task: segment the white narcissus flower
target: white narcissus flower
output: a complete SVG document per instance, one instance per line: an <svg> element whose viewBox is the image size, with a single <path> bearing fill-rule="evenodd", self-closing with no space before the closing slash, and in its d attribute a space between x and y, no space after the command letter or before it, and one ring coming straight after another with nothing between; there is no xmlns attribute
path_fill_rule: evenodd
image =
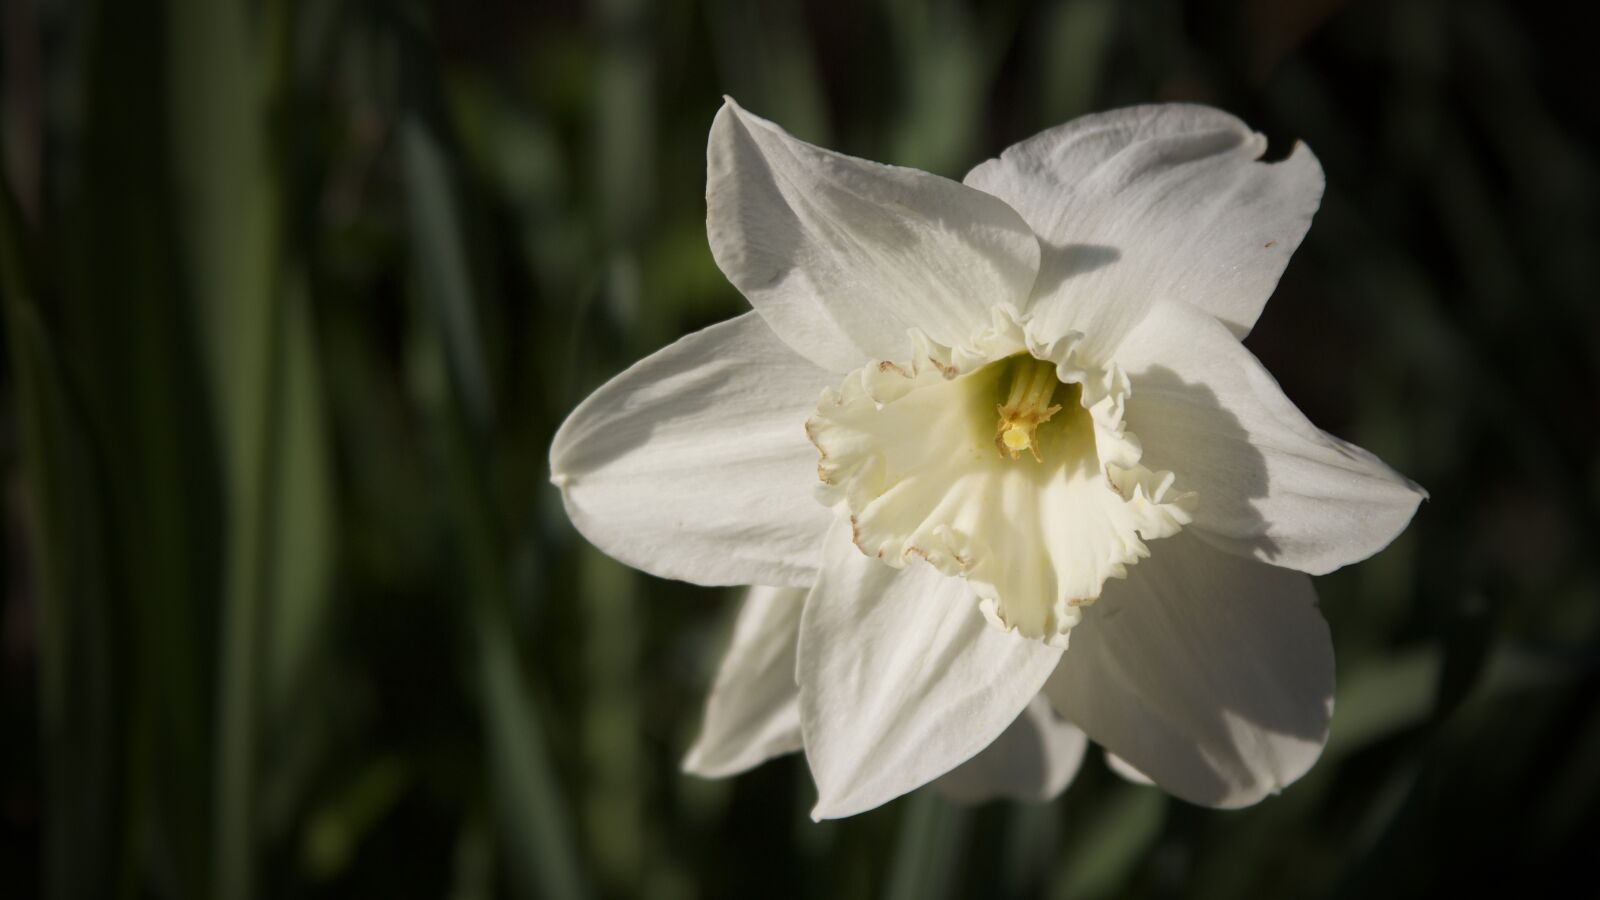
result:
<svg viewBox="0 0 1600 900"><path fill-rule="evenodd" d="M1145 106L1089 116L1039 134L974 169L963 182L844 156L800 141L729 101L714 120L708 148L708 231L714 259L755 310L682 339L622 373L578 406L553 441L550 466L573 523L601 550L645 572L706 585L754 584L743 607L686 769L711 777L736 773L777 754L804 749L819 792L816 818L860 813L931 781L954 797L1050 798L1073 778L1089 737L1105 748L1116 770L1198 804L1231 808L1255 802L1299 778L1321 753L1333 705L1333 656L1309 577L1370 556L1407 525L1424 492L1371 455L1312 426L1242 343L1307 229L1324 187L1320 165L1304 145L1277 163L1260 162L1266 141L1229 114L1196 105Z"/></svg>

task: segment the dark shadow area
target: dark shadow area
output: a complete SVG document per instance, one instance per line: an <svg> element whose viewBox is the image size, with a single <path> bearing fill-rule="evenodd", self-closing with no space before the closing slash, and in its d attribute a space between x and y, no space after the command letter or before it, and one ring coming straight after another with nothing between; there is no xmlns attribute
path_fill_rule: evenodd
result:
<svg viewBox="0 0 1600 900"><path fill-rule="evenodd" d="M1234 413L1224 407L1214 391L1207 385L1185 381L1172 370L1158 364L1132 379L1132 393L1127 402L1126 420L1129 430L1140 438L1143 451L1141 464L1153 470L1175 473L1175 489L1198 492L1198 503L1207 521L1227 523L1227 543L1237 552L1243 548L1258 554L1258 558L1273 559L1279 548L1266 533L1266 523L1255 502L1267 496L1271 487L1265 459ZM1156 427L1140 428L1142 422L1183 433L1187 441L1159 440ZM1156 408L1169 415L1182 416L1180 421L1158 421ZM1198 468L1207 463L1217 464L1207 469ZM1190 526L1196 532L1205 528Z"/></svg>
<svg viewBox="0 0 1600 900"><path fill-rule="evenodd" d="M1041 263L1039 275L1034 287L1033 296L1039 297L1048 296L1069 279L1107 266L1121 258L1121 251L1114 247L1089 244L1055 245L1041 238Z"/></svg>

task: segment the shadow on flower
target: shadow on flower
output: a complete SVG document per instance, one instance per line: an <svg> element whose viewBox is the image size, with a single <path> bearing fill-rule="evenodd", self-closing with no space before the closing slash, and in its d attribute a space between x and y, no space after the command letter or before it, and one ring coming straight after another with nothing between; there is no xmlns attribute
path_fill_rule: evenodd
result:
<svg viewBox="0 0 1600 900"><path fill-rule="evenodd" d="M1235 551L1246 548L1257 558L1268 562L1278 556L1279 546L1267 533L1267 523L1257 508L1257 502L1267 497L1271 488L1266 461L1235 412L1223 406L1214 390L1202 384L1186 381L1168 367L1158 365L1145 370L1134 379L1134 395L1129 401L1127 415L1130 429L1144 441L1142 463L1149 468L1175 472L1179 489L1194 490L1199 475L1207 486L1198 498L1201 524L1225 523L1230 545ZM1184 410L1182 426L1187 435L1204 435L1207 447L1174 445L1148 439L1156 430L1142 409L1150 404L1140 402L1156 395L1162 396L1161 411ZM1169 428L1176 423L1169 420L1160 424Z"/></svg>
<svg viewBox="0 0 1600 900"><path fill-rule="evenodd" d="M1270 557L1275 549L1254 504L1271 490L1267 462L1251 443L1240 420L1209 389L1156 366L1137 377L1128 417L1136 429L1139 396L1164 395L1163 406L1205 423L1204 441L1230 450L1226 459L1209 459L1205 479L1215 495L1201 493L1196 522L1174 537L1150 543L1151 557L1129 568L1126 579L1112 579L1071 636L1071 644L1047 690L1055 706L1131 767L1183 799L1211 806L1244 806L1293 782L1314 762L1327 738L1333 692L1331 641L1308 576L1216 550L1202 524L1222 520L1242 534L1254 534L1249 547L1260 556ZM1204 456L1196 447L1161 446L1147 442L1145 460L1150 466L1175 470L1184 487L1185 455Z"/></svg>
<svg viewBox="0 0 1600 900"><path fill-rule="evenodd" d="M1095 271L1116 262L1122 258L1122 252L1114 247L1087 243L1054 244L1040 236L1041 262L1039 271L1033 290L1035 296L1051 296L1064 283L1070 279Z"/></svg>

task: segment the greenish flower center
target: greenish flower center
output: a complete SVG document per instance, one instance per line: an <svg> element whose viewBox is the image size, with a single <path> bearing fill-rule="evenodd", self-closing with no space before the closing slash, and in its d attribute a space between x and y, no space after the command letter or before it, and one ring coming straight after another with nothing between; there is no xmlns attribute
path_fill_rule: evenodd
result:
<svg viewBox="0 0 1600 900"><path fill-rule="evenodd" d="M1063 384L1057 378L1054 364L1025 354L1018 354L990 364L1000 369L996 382L1002 392L996 407L999 416L994 439L995 446L1002 456L1017 461L1023 451L1028 451L1036 462L1043 462L1042 443L1069 425L1070 420L1078 418L1071 410L1080 411L1081 386ZM1065 406L1069 411L1060 421L1054 418ZM1051 403L1060 393L1063 404ZM1052 421L1056 427L1045 428Z"/></svg>

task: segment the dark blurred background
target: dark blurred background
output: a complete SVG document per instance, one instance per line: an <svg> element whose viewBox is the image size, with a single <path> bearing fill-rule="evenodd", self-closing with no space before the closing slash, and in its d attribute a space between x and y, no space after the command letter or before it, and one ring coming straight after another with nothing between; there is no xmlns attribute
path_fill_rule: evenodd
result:
<svg viewBox="0 0 1600 900"><path fill-rule="evenodd" d="M3 0L0 433L5 545L0 635L0 896L141 897L1401 897L1498 888L1536 896L1589 873L1600 823L1600 536L1597 83L1586 5L1440 0L1197 3L770 0L387 2L380 0ZM585 393L632 360L743 307L710 259L704 232L704 140L723 92L813 143L952 176L1041 128L1118 104L1182 99L1224 106L1270 136L1275 157L1304 139L1328 172L1324 206L1249 343L1316 423L1375 452L1433 492L1408 532L1378 557L1317 581L1338 651L1339 691L1332 739L1318 767L1281 796L1242 812L1209 812L1118 781L1095 755L1056 804L960 808L922 792L848 821L812 824L809 774L793 756L724 783L678 773L735 606L730 593L653 580L606 560L574 534L546 477L552 430Z"/></svg>

